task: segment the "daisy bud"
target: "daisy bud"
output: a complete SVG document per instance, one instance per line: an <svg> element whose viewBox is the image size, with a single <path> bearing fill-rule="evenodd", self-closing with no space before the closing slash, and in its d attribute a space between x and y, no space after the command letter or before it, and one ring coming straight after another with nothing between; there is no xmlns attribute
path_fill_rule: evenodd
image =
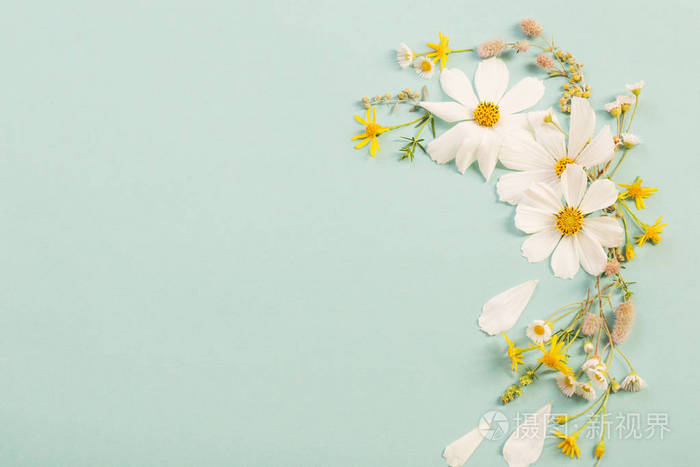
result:
<svg viewBox="0 0 700 467"><path fill-rule="evenodd" d="M601 324L601 319L599 316L592 313L587 313L584 319L583 323L581 327L581 333L585 336L590 336L594 334L599 328Z"/></svg>
<svg viewBox="0 0 700 467"><path fill-rule="evenodd" d="M367 103L369 102L369 98L367 97L362 97L362 101L363 103Z"/></svg>
<svg viewBox="0 0 700 467"><path fill-rule="evenodd" d="M635 256L635 251L632 244L628 242L625 246L625 257L627 261L631 261Z"/></svg>
<svg viewBox="0 0 700 467"><path fill-rule="evenodd" d="M513 45L513 49L517 52L515 53L521 53L527 52L530 46L530 43L526 40L522 40L517 42Z"/></svg>
<svg viewBox="0 0 700 467"><path fill-rule="evenodd" d="M626 87L630 92L636 96L640 94L642 89L644 85L644 81L643 80L633 84L627 84Z"/></svg>
<svg viewBox="0 0 700 467"><path fill-rule="evenodd" d="M551 56L550 56L546 54L539 54L536 59L536 64L543 69L548 70L555 68L555 64L554 61Z"/></svg>
<svg viewBox="0 0 700 467"><path fill-rule="evenodd" d="M605 450L605 445L602 439L601 439L599 443L596 445L595 450L595 455L597 458L601 458L604 454Z"/></svg>
<svg viewBox="0 0 700 467"><path fill-rule="evenodd" d="M615 321L612 332L612 339L614 344L618 345L622 343L627 337L634 321L636 312L634 304L629 301L620 304L615 311Z"/></svg>
<svg viewBox="0 0 700 467"><path fill-rule="evenodd" d="M613 116L616 117L620 115L622 111L620 103L617 101L613 101L615 102L608 103L604 105L604 109L608 112Z"/></svg>
<svg viewBox="0 0 700 467"><path fill-rule="evenodd" d="M622 134L622 140L625 147L629 149L641 143L641 139L635 135L627 133L623 133L625 134Z"/></svg>
<svg viewBox="0 0 700 467"><path fill-rule="evenodd" d="M616 95L616 100L620 103L622 111L627 112L631 107L631 105L635 103L635 98L631 96L625 95L618 95L617 97Z"/></svg>
<svg viewBox="0 0 700 467"><path fill-rule="evenodd" d="M496 39L488 41L481 44L477 47L477 53L482 59L492 57L498 56L505 49L506 45L504 41L500 39Z"/></svg>
<svg viewBox="0 0 700 467"><path fill-rule="evenodd" d="M609 260L605 267L604 271L607 277L608 276L612 276L617 274L620 270L621 266L618 260L614 258Z"/></svg>
<svg viewBox="0 0 700 467"><path fill-rule="evenodd" d="M616 393L621 389L621 385L616 381L613 381L611 384L611 388L614 393Z"/></svg>
<svg viewBox="0 0 700 467"><path fill-rule="evenodd" d="M621 388L627 391L637 392L647 387L647 383L635 372L631 371L629 375L624 379L621 385Z"/></svg>
<svg viewBox="0 0 700 467"><path fill-rule="evenodd" d="M520 26L522 31L526 36L535 37L540 35L543 31L542 26L535 20L531 18L526 18L521 21Z"/></svg>
<svg viewBox="0 0 700 467"><path fill-rule="evenodd" d="M594 348L594 346L591 341L587 340L584 345L584 349L585 353L589 354L589 353L593 352Z"/></svg>
<svg viewBox="0 0 700 467"><path fill-rule="evenodd" d="M568 416L566 415L559 415L555 417L555 422L561 425L565 424L568 420Z"/></svg>
<svg viewBox="0 0 700 467"><path fill-rule="evenodd" d="M543 119L544 122L547 123L552 123L553 121L551 113L547 112L549 113L546 113Z"/></svg>

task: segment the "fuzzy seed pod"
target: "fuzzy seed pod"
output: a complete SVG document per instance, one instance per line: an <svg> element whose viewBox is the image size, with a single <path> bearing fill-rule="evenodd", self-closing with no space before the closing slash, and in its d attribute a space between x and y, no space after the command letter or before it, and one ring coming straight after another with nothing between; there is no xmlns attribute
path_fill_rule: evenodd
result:
<svg viewBox="0 0 700 467"><path fill-rule="evenodd" d="M616 274L620 271L621 266L619 261L617 259L613 258L614 259L609 260L605 267L604 271L607 277L608 276L612 276Z"/></svg>
<svg viewBox="0 0 700 467"><path fill-rule="evenodd" d="M599 316L592 313L587 313L584 319L581 329L581 333L585 336L591 336L597 332L601 324L601 319Z"/></svg>
<svg viewBox="0 0 700 467"><path fill-rule="evenodd" d="M531 18L526 18L521 21L520 26L523 33L528 36L533 37L538 36L542 34L543 30L542 26L535 20Z"/></svg>
<svg viewBox="0 0 700 467"><path fill-rule="evenodd" d="M483 59L500 55L503 50L505 49L506 45L504 41L500 39L494 39L483 43L478 46L477 51L479 57Z"/></svg>
<svg viewBox="0 0 700 467"><path fill-rule="evenodd" d="M555 63L551 56L550 56L546 54L539 54L536 59L536 64L543 69L548 70L555 68Z"/></svg>
<svg viewBox="0 0 700 467"><path fill-rule="evenodd" d="M615 321L612 332L612 337L613 343L617 345L622 343L627 337L633 324L635 317L635 305L629 301L620 304L615 311Z"/></svg>

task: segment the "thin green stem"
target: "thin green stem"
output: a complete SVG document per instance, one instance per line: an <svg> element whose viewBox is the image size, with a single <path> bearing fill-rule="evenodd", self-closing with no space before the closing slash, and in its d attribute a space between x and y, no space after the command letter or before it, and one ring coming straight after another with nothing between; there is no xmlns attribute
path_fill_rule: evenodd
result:
<svg viewBox="0 0 700 467"><path fill-rule="evenodd" d="M631 371L634 371L634 369L631 363L624 353L620 350L619 346L614 348L617 350L626 362L630 368Z"/></svg>
<svg viewBox="0 0 700 467"><path fill-rule="evenodd" d="M629 132L633 120L636 113L637 108L639 99L639 95L635 95L635 104L627 127L626 132Z"/></svg>
<svg viewBox="0 0 700 467"><path fill-rule="evenodd" d="M423 114L422 116L413 121L397 125L389 127L385 130L385 132L388 131L406 126L417 123L418 122L422 119L425 118Z"/></svg>
<svg viewBox="0 0 700 467"><path fill-rule="evenodd" d="M620 159L617 163L613 170L608 176L609 179L613 179L612 178L615 174L629 151L629 148L626 148L623 153Z"/></svg>

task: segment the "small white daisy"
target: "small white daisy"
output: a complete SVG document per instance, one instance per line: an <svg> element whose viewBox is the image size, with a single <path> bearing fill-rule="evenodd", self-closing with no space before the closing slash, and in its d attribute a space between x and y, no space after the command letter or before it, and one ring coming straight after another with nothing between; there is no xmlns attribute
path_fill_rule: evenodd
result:
<svg viewBox="0 0 700 467"><path fill-rule="evenodd" d="M582 366L581 369L586 372L592 370L601 369L602 371L606 371L606 366L601 360L599 356L595 355L585 361Z"/></svg>
<svg viewBox="0 0 700 467"><path fill-rule="evenodd" d="M646 388L647 384L636 372L632 371L623 381L621 384L622 389L629 391L636 392Z"/></svg>
<svg viewBox="0 0 700 467"><path fill-rule="evenodd" d="M578 383L575 390L575 393L580 396L586 400L590 401L596 399L596 392L591 383L587 382L585 383Z"/></svg>
<svg viewBox="0 0 700 467"><path fill-rule="evenodd" d="M637 136L629 133L624 133L621 135L623 143L627 149L631 148L641 143L641 139Z"/></svg>
<svg viewBox="0 0 700 467"><path fill-rule="evenodd" d="M420 56L413 62L413 66L415 67L417 74L421 77L425 79L429 79L433 76L435 69L435 64L430 60L424 56Z"/></svg>
<svg viewBox="0 0 700 467"><path fill-rule="evenodd" d="M602 390L607 388L608 383L607 378L603 370L597 368L592 370L587 371L587 375L593 385L597 388Z"/></svg>
<svg viewBox="0 0 700 467"><path fill-rule="evenodd" d="M551 338L552 332L552 327L551 323L545 321L539 320L534 320L528 327L526 331L527 336L533 341L538 344L547 342Z"/></svg>
<svg viewBox="0 0 700 467"><path fill-rule="evenodd" d="M396 52L397 54L397 61L401 68L405 68L412 64L415 57L414 51L408 47L405 43L401 43Z"/></svg>
<svg viewBox="0 0 700 467"><path fill-rule="evenodd" d="M644 81L643 80L636 83L626 85L626 88L635 95L639 95L644 85Z"/></svg>
<svg viewBox="0 0 700 467"><path fill-rule="evenodd" d="M604 109L609 113L614 116L616 116L620 115L622 109L621 108L621 103L617 100L614 101L609 103L604 104Z"/></svg>
<svg viewBox="0 0 700 467"><path fill-rule="evenodd" d="M563 373L559 372L556 377L556 381L558 386L562 393L568 397L571 397L575 393L577 384L576 379L571 375L567 375Z"/></svg>
<svg viewBox="0 0 700 467"><path fill-rule="evenodd" d="M615 97L617 101L621 106L621 110L625 111L629 110L631 106L635 103L636 99L634 96L626 95L619 95Z"/></svg>

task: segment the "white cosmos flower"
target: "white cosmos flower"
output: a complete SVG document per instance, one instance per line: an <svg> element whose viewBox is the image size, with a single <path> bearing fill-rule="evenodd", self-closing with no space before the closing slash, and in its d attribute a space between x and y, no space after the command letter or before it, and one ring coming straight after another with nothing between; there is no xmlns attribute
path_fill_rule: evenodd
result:
<svg viewBox="0 0 700 467"><path fill-rule="evenodd" d="M591 383L587 382L585 383L578 383L575 389L575 393L580 396L589 401L596 399L596 392Z"/></svg>
<svg viewBox="0 0 700 467"><path fill-rule="evenodd" d="M417 74L421 77L425 79L431 79L434 73L435 69L435 64L429 59L423 56L420 56L415 60L413 64L416 70Z"/></svg>
<svg viewBox="0 0 700 467"><path fill-rule="evenodd" d="M623 381L621 384L622 389L635 392L639 391L646 388L647 384L636 372L632 371Z"/></svg>
<svg viewBox="0 0 700 467"><path fill-rule="evenodd" d="M543 343L547 341L551 338L552 332L552 328L551 323L541 320L534 320L528 327L526 331L527 336L536 343Z"/></svg>
<svg viewBox="0 0 700 467"><path fill-rule="evenodd" d="M506 92L510 75L505 64L501 59L495 57L479 62L474 79L476 94L468 77L460 70L447 68L442 71L440 79L442 90L455 101L451 102L422 102L420 105L439 118L448 122L460 122L428 145L427 150L431 158L442 165L456 158L457 169L462 173L476 160L485 179L489 179L496 165L502 143L514 128L524 126L524 115L518 113L535 105L543 96L545 89L542 80L531 77L524 78Z"/></svg>
<svg viewBox="0 0 700 467"><path fill-rule="evenodd" d="M597 135L593 137L596 119L595 113L587 99L574 97L572 101L568 144L551 109L543 112L533 112L528 115L530 131L515 132L504 145L501 151L500 161L508 168L519 171L500 177L497 187L500 200L513 204L519 203L524 191L534 182L544 182L554 186L559 185L561 175L569 164L577 164L584 168L588 168L607 162L613 158L615 150L614 140L608 125L604 126Z"/></svg>
<svg viewBox="0 0 700 467"><path fill-rule="evenodd" d="M401 43L399 47L398 47L396 51L396 55L397 61L401 68L405 68L409 66L413 61L415 54L405 43Z"/></svg>
<svg viewBox="0 0 700 467"><path fill-rule="evenodd" d="M576 389L577 385L576 379L571 375L569 375L559 372L556 377L556 381L558 386L562 393L568 397L571 397L574 393Z"/></svg>
<svg viewBox="0 0 700 467"><path fill-rule="evenodd" d="M516 227L531 235L522 245L522 252L529 262L540 262L552 254L551 265L555 276L563 278L573 278L581 265L585 271L594 276L601 274L607 262L607 256L604 247L618 247L623 242L623 229L615 218L606 216L598 217L587 216L595 211L608 207L616 201L618 192L613 182L609 180L596 180L587 188L587 175L580 166L573 164L568 166L562 175L560 186L554 186L541 182L533 184L524 194L520 203L516 209L515 222ZM563 194L565 202L561 202Z"/></svg>

